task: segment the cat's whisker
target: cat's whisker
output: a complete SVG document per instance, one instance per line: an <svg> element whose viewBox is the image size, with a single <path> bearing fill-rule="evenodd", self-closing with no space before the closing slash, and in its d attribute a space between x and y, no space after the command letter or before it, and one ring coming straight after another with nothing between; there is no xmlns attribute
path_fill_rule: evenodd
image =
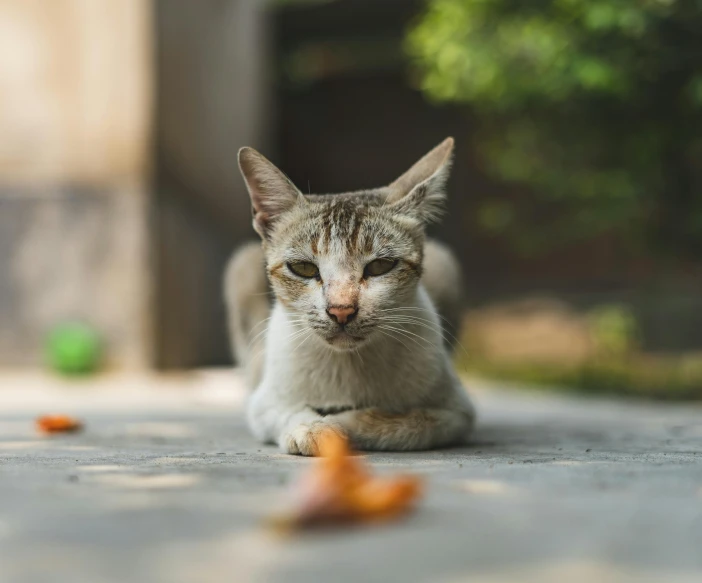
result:
<svg viewBox="0 0 702 583"><path fill-rule="evenodd" d="M355 351L359 358L362 366L365 366L365 364L362 357L360 352L357 346L355 349Z"/></svg>
<svg viewBox="0 0 702 583"><path fill-rule="evenodd" d="M396 318L411 319L414 321L423 322L430 325L434 326L446 331L445 326L441 322L437 322L428 318L423 318L414 314L408 314L393 312L388 314L380 312L380 318Z"/></svg>
<svg viewBox="0 0 702 583"><path fill-rule="evenodd" d="M272 317L268 317L258 322L251 327L250 332L252 332L258 328L259 327L264 325L271 320Z"/></svg>
<svg viewBox="0 0 702 583"><path fill-rule="evenodd" d="M251 356L250 355L249 360L253 361L257 361L262 355L265 361L266 355L266 343L262 341L262 344L258 347L256 352Z"/></svg>
<svg viewBox="0 0 702 583"><path fill-rule="evenodd" d="M266 348L266 344L264 341L259 348L257 352L252 358L251 360L255 360L259 358ZM288 335L287 339L291 339L294 340L296 336L294 335L300 335L307 329L302 329L294 332ZM258 338L264 333L268 331L268 328L267 328L257 335ZM252 339L247 349L251 347L255 339Z"/></svg>
<svg viewBox="0 0 702 583"><path fill-rule="evenodd" d="M378 330L379 333L392 339L397 341L401 344L410 352L410 348L399 338L393 335L389 332L387 332L382 330Z"/></svg>
<svg viewBox="0 0 702 583"><path fill-rule="evenodd" d="M427 343L432 346L435 346L435 343L431 342L431 340L421 335L408 330L400 324L395 324L398 330L402 331L405 334L410 336L415 337ZM384 323L384 325L388 326L390 324Z"/></svg>
<svg viewBox="0 0 702 583"><path fill-rule="evenodd" d="M424 326L430 329L434 329L442 333L442 337L446 340L444 334L449 336L460 347L468 358L469 354L467 350L457 337L446 329L445 327L430 320L409 315L392 315L389 317L399 324L401 320L408 323L415 323L420 326ZM386 320L387 316L382 318L383 321L389 321L391 320ZM434 326L437 328L432 328Z"/></svg>
<svg viewBox="0 0 702 583"><path fill-rule="evenodd" d="M385 317L383 318L379 318L379 321L390 323L402 326L403 325L407 325L421 327L437 334L441 335L444 340L446 340L444 334L451 334L441 326L435 323L435 322L419 320L406 317Z"/></svg>
<svg viewBox="0 0 702 583"><path fill-rule="evenodd" d="M297 346L294 347L292 351L293 353L295 352L305 344L306 342L314 333L313 331L310 331Z"/></svg>
<svg viewBox="0 0 702 583"><path fill-rule="evenodd" d="M265 333L268 331L268 327L267 327L253 337L248 343L246 348L247 350L253 347L253 346L260 338L264 337Z"/></svg>
<svg viewBox="0 0 702 583"><path fill-rule="evenodd" d="M251 338L250 342L251 342L260 336L260 335L265 333L269 328L269 327L266 322L265 325ZM251 332L253 332L255 328L252 328Z"/></svg>
<svg viewBox="0 0 702 583"><path fill-rule="evenodd" d="M290 334L286 337L286 341L293 342L302 336L307 332L313 332L308 328L303 328L301 329L296 331Z"/></svg>
<svg viewBox="0 0 702 583"><path fill-rule="evenodd" d="M247 349L251 347L261 336L265 335L269 328L267 325L263 330L259 331L256 335L249 340L247 347ZM298 321L291 321L290 323L294 326L298 326L302 325L303 321L302 319ZM271 318L268 318L264 321L269 321ZM253 327L252 330L253 332Z"/></svg>
<svg viewBox="0 0 702 583"><path fill-rule="evenodd" d="M407 306L405 307L400 307L381 309L377 311L381 312L402 311L417 311L425 313L429 313L426 308ZM436 312L436 316L440 319L444 321L449 325L453 325L453 323L447 318Z"/></svg>
<svg viewBox="0 0 702 583"><path fill-rule="evenodd" d="M439 322L433 321L425 318L421 318L411 315L392 314L390 315L386 315L380 316L380 319L387 320L391 320L399 323L401 322L414 324L426 327L428 329L434 330L447 335L457 342L459 341L449 330Z"/></svg>
<svg viewBox="0 0 702 583"><path fill-rule="evenodd" d="M413 320L419 324L420 321L429 326L437 326L441 331L444 340L447 340L444 334L448 336L459 346L464 353L468 356L468 352L459 339L443 325L435 322L426 318L421 318L412 314L400 314L394 313L389 316L395 318L399 317ZM403 310L411 310L426 311L421 308L406 307L404 308L392 308L383 310L379 310L379 312L397 312ZM437 313L437 316L452 326L452 323L446 318Z"/></svg>
<svg viewBox="0 0 702 583"><path fill-rule="evenodd" d="M386 330L391 330L400 335L412 341L416 344L423 349L426 347L420 343L417 339L406 333L406 331L400 328L393 327L384 325L381 325L377 327ZM421 339L426 341L428 345L433 347L435 345L418 335L413 335Z"/></svg>
<svg viewBox="0 0 702 583"><path fill-rule="evenodd" d="M272 315L268 317L263 319L255 324L251 327L251 331L255 330L258 327L268 322L272 319ZM307 318L300 316L295 318L287 317L287 321L291 323L298 323L305 322Z"/></svg>
<svg viewBox="0 0 702 583"><path fill-rule="evenodd" d="M263 319L252 326L249 332L252 333L257 329L262 326L265 326L272 318L272 316L270 316L264 319ZM302 322L305 320L301 318L300 319L294 320L288 320L292 323L297 323Z"/></svg>

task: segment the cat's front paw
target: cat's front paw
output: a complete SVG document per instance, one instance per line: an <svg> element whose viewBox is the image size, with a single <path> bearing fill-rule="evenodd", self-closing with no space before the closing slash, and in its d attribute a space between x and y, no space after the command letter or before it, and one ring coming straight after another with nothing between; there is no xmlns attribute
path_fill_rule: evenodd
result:
<svg viewBox="0 0 702 583"><path fill-rule="evenodd" d="M313 456L318 456L321 437L326 432L332 431L341 435L345 436L345 432L338 424L325 421L312 421L314 422L299 424L290 431L283 434L279 440L280 448L285 453L296 455Z"/></svg>

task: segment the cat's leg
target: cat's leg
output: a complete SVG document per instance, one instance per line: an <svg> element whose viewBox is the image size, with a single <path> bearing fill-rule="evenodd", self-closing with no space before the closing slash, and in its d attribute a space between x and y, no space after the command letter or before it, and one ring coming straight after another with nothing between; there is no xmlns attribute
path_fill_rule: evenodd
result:
<svg viewBox="0 0 702 583"><path fill-rule="evenodd" d="M282 452L295 455L316 456L320 455L320 441L323 433L333 431L345 437L345 431L338 423L321 417L311 409L307 409L291 416L288 422L278 438L278 446Z"/></svg>
<svg viewBox="0 0 702 583"><path fill-rule="evenodd" d="M264 358L264 348L266 321L270 312L270 302L263 250L260 243L250 243L238 249L232 256L226 268L224 279L224 294L227 311L230 342L234 360L245 369L248 385L253 388L261 381Z"/></svg>
<svg viewBox="0 0 702 583"><path fill-rule="evenodd" d="M343 427L330 417L323 417L311 408L303 404L297 405L282 402L278 399L273 391L266 390L265 386L261 386L250 397L247 414L249 425L253 433L264 442L277 444L282 452L297 455L314 456L319 455L319 441L322 433L331 430L343 434Z"/></svg>
<svg viewBox="0 0 702 583"><path fill-rule="evenodd" d="M364 450L407 451L431 449L466 443L474 424L474 414L472 410L424 409L415 409L399 414L388 413L379 409L372 408L349 411L334 416L355 447Z"/></svg>

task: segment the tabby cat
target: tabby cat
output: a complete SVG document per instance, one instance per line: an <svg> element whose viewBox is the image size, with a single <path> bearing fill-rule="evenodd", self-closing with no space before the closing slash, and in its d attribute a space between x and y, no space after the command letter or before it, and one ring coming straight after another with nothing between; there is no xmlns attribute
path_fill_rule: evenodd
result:
<svg viewBox="0 0 702 583"><path fill-rule="evenodd" d="M304 195L280 170L254 149L242 148L238 160L253 206L253 226L263 242L242 247L231 259L225 278L225 294L229 312L229 325L236 358L244 366L253 389L246 412L251 430L262 441L277 444L284 453L317 455L320 432L331 429L346 434L357 448L369 450L420 450L462 443L469 437L474 421L474 409L451 364L444 334L445 321L455 319L461 285L458 264L446 248L425 238L425 225L440 216L452 156L453 139L449 137L388 186L364 191L324 195ZM275 299L270 307L268 289Z"/></svg>

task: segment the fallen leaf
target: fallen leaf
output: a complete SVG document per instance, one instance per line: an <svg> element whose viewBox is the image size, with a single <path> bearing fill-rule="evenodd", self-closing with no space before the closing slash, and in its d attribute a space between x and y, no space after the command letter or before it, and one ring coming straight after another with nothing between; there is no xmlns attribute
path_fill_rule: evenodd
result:
<svg viewBox="0 0 702 583"><path fill-rule="evenodd" d="M333 430L323 433L320 440L320 457L310 472L297 484L295 492L297 500L296 508L290 515L274 521L275 526L284 530L339 523L381 521L395 518L412 510L422 491L422 483L417 476L399 476L383 477L373 476L362 457L354 456L345 437Z"/></svg>
<svg viewBox="0 0 702 583"><path fill-rule="evenodd" d="M79 431L83 429L83 424L79 421L66 415L50 415L46 416L42 416L36 420L36 426L39 431L43 433L70 433Z"/></svg>

